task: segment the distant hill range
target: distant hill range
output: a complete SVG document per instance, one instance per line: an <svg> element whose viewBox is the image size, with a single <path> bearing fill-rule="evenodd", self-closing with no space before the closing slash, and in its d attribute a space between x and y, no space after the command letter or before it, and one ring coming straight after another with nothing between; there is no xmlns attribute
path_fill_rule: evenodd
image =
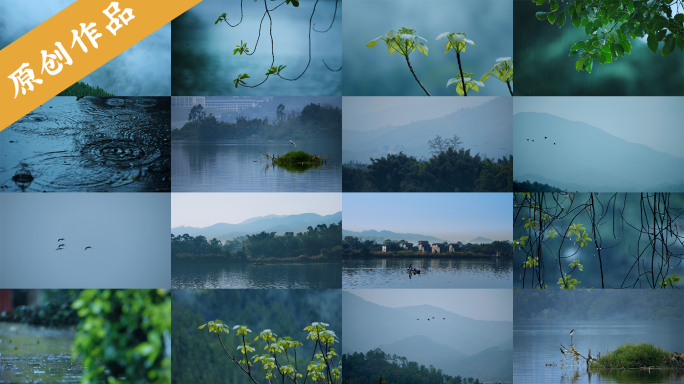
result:
<svg viewBox="0 0 684 384"><path fill-rule="evenodd" d="M515 156L514 171L514 180L518 182L526 181L544 183L567 191L588 192L684 192L684 158L676 157L653 149L643 144L630 143L588 124L542 113L525 112L513 115Z"/></svg>
<svg viewBox="0 0 684 384"><path fill-rule="evenodd" d="M380 243L385 240L389 239L395 241L406 240L404 241L416 243L419 241L428 241L431 243L443 243L445 240L431 236L419 234L405 233L399 233L383 230L384 231L368 230L358 232L342 229L343 237L352 236L359 238L369 239L376 238L376 242ZM457 240L446 240L450 243L460 241L464 244L470 243L474 244L478 243L490 243L494 240L478 236L478 237L469 241Z"/></svg>
<svg viewBox="0 0 684 384"><path fill-rule="evenodd" d="M318 214L308 213L293 215L270 215L248 219L238 224L218 223L204 228L181 226L171 228L171 233L175 235L180 235L187 234L194 237L202 235L209 239L216 238L222 241L230 240L239 236L250 235L262 232L275 232L279 237L286 232L306 232L309 226L314 227L320 224L330 225L339 223L342 219L342 213L341 211L331 215L322 216Z"/></svg>
<svg viewBox="0 0 684 384"><path fill-rule="evenodd" d="M344 290L342 294L344 336L343 353L364 352L378 348L387 353L406 357L410 361L416 361L427 366L432 365L447 374L476 377L483 381L512 381L513 347L512 337L513 333L512 321L492 321L476 320L461 316L437 307L425 305L396 308L385 307L367 301Z"/></svg>
<svg viewBox="0 0 684 384"><path fill-rule="evenodd" d="M363 163L370 163L370 157L377 158L402 151L406 154L420 159L430 157L428 141L439 135L445 139L449 139L456 133L463 141L462 147L466 149L470 148L473 155L477 153L485 154L490 158L499 158L513 154L512 113L512 102L510 98L498 97L490 101L474 107L464 108L445 116L434 119L418 121L399 126L390 125L370 131L356 130L348 124L343 123L343 162L353 161Z"/></svg>

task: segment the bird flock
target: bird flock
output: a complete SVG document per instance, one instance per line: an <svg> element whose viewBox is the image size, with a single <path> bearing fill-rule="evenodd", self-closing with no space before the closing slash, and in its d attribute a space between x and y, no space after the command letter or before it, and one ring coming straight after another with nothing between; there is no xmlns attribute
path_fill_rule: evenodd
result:
<svg viewBox="0 0 684 384"><path fill-rule="evenodd" d="M536 140L532 139L532 140L528 138L527 141L531 141L533 142ZM549 138L547 136L546 135L544 138L545 140ZM554 145L556 145L555 141L553 144Z"/></svg>
<svg viewBox="0 0 684 384"><path fill-rule="evenodd" d="M58 248L55 250L57 251L65 249L66 248L62 248L65 246L65 243L61 243L63 244L58 244ZM59 240L58 238L58 243L62 242L60 241L65 241L65 239L64 238L60 238ZM84 250L90 249L92 248L91 246L87 246Z"/></svg>

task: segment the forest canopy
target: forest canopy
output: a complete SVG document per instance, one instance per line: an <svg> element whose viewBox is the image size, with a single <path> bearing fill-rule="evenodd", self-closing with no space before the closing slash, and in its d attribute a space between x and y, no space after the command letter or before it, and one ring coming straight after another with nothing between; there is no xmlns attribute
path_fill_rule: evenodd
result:
<svg viewBox="0 0 684 384"><path fill-rule="evenodd" d="M412 156L408 156L402 152L377 159L370 158L371 162L366 169L343 167L343 192L509 192L513 190L513 155L496 160L481 157L480 154L471 155L470 149L456 149L450 147L433 156L428 160L418 160Z"/></svg>
<svg viewBox="0 0 684 384"><path fill-rule="evenodd" d="M172 139L227 140L257 139L266 140L341 138L342 110L338 107L311 103L302 109L299 113L292 111L286 114L283 108L278 107L276 119L271 120L267 117L261 118L250 118L243 116L238 116L233 123L222 121L216 116L212 114L207 115L201 105L196 105L191 111L187 122L180 130L172 130Z"/></svg>
<svg viewBox="0 0 684 384"><path fill-rule="evenodd" d="M175 236L171 233L171 249L172 259L201 259L218 258L224 260L239 261L262 260L340 260L342 251L341 243L342 233L342 221L337 224L320 224L315 227L309 226L306 232L293 233L287 232L280 236L276 236L276 232L265 232L239 237L224 243L215 238L209 240L203 235L194 237L187 234Z"/></svg>

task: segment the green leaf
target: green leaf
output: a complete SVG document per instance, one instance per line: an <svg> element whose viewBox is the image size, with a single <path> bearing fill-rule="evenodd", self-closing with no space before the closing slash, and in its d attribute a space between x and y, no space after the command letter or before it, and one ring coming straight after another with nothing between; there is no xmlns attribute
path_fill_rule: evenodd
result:
<svg viewBox="0 0 684 384"><path fill-rule="evenodd" d="M558 1L556 0L550 0L550 7L551 11L556 11L559 7Z"/></svg>
<svg viewBox="0 0 684 384"><path fill-rule="evenodd" d="M586 35L589 35L592 31L594 26L592 22L589 22L585 25L584 30Z"/></svg>
<svg viewBox="0 0 684 384"><path fill-rule="evenodd" d="M585 49L585 42L583 41L579 41L577 42L569 49L574 50Z"/></svg>
<svg viewBox="0 0 684 384"><path fill-rule="evenodd" d="M576 70L578 71L582 68L583 62L584 64L585 59L582 58L580 59L576 62Z"/></svg>
<svg viewBox="0 0 684 384"><path fill-rule="evenodd" d="M564 12L560 12L562 13L558 16L557 21L558 26L561 27L565 24L566 20L566 13Z"/></svg>
<svg viewBox="0 0 684 384"><path fill-rule="evenodd" d="M654 16L652 20L654 28L652 29L656 30L660 30L667 27L669 22L667 18L659 14Z"/></svg>
<svg viewBox="0 0 684 384"><path fill-rule="evenodd" d="M678 34L676 38L676 45L681 49L679 50L684 50L684 35L680 34Z"/></svg>
<svg viewBox="0 0 684 384"><path fill-rule="evenodd" d="M571 18L573 26L575 26L575 28L579 28L579 27L581 24L582 19L578 12L577 14L572 15Z"/></svg>
<svg viewBox="0 0 684 384"><path fill-rule="evenodd" d="M630 54L631 52L631 44L625 37L625 39L620 41L620 45L624 48L624 52L627 54Z"/></svg>
<svg viewBox="0 0 684 384"><path fill-rule="evenodd" d="M593 58L590 58L586 60L584 64L585 64L585 69L586 67L587 72L591 73L593 65Z"/></svg>
<svg viewBox="0 0 684 384"><path fill-rule="evenodd" d="M614 46L615 50L619 55L624 57L624 48L619 44L615 44Z"/></svg>
<svg viewBox="0 0 684 384"><path fill-rule="evenodd" d="M664 45L661 52L662 56L665 57L674 51L675 45L675 39L673 34L668 34L664 41Z"/></svg>
<svg viewBox="0 0 684 384"><path fill-rule="evenodd" d="M534 0L537 6L542 5L545 1L546 0Z"/></svg>
<svg viewBox="0 0 684 384"><path fill-rule="evenodd" d="M547 19L548 15L548 12L537 12L536 15L535 15L538 20L543 20Z"/></svg>
<svg viewBox="0 0 684 384"><path fill-rule="evenodd" d="M600 53L599 56L599 61L601 65L605 64L606 60L606 58L604 54L605 53Z"/></svg>
<svg viewBox="0 0 684 384"><path fill-rule="evenodd" d="M573 56L578 54L579 53L581 52L577 50L574 50L570 51L570 52L569 56Z"/></svg>
<svg viewBox="0 0 684 384"><path fill-rule="evenodd" d="M656 36L653 34L649 34L647 40L648 48L654 53L656 53L658 48L658 42Z"/></svg>
<svg viewBox="0 0 684 384"><path fill-rule="evenodd" d="M366 44L366 47L375 47L381 38L382 37L379 37L375 39Z"/></svg>
<svg viewBox="0 0 684 384"><path fill-rule="evenodd" d="M552 24L554 23L556 18L556 14L555 11L550 13L549 14L547 18L551 25Z"/></svg>

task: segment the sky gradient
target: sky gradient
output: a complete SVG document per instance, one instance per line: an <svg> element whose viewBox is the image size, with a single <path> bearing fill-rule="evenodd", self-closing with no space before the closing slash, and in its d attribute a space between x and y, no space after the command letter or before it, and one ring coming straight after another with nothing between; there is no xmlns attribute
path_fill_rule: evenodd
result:
<svg viewBox="0 0 684 384"><path fill-rule="evenodd" d="M513 321L513 295L511 289L469 289L465 290L453 289L403 289L399 290L393 289L355 289L346 291L362 298L367 301L383 306L394 308L423 305L429 305L440 308L465 317L478 320L507 321Z"/></svg>
<svg viewBox="0 0 684 384"><path fill-rule="evenodd" d="M171 193L171 227L185 226L200 227L206 227L218 223L238 224L250 218L271 215L290 215L306 213L315 213L323 216L333 214L342 210L342 204L341 193Z"/></svg>
<svg viewBox="0 0 684 384"><path fill-rule="evenodd" d="M512 214L512 197L510 193L355 193L343 195L343 229L360 232L373 229L378 231L385 230L401 233L410 233L427 235L450 241L467 241L479 236L495 240L512 240L511 218Z"/></svg>
<svg viewBox="0 0 684 384"><path fill-rule="evenodd" d="M8 193L0 195L0 288L170 288L170 245L168 229L170 218L170 194L136 193L56 193L52 194L34 193ZM59 244L65 244L62 250L56 251Z"/></svg>
<svg viewBox="0 0 684 384"><path fill-rule="evenodd" d="M580 121L596 127L614 136L619 137L629 142L643 144L658 151L667 153L677 157L684 157L684 130L681 125L684 120L684 97L515 97L513 104L513 113L528 112L537 112L550 114L572 121Z"/></svg>

